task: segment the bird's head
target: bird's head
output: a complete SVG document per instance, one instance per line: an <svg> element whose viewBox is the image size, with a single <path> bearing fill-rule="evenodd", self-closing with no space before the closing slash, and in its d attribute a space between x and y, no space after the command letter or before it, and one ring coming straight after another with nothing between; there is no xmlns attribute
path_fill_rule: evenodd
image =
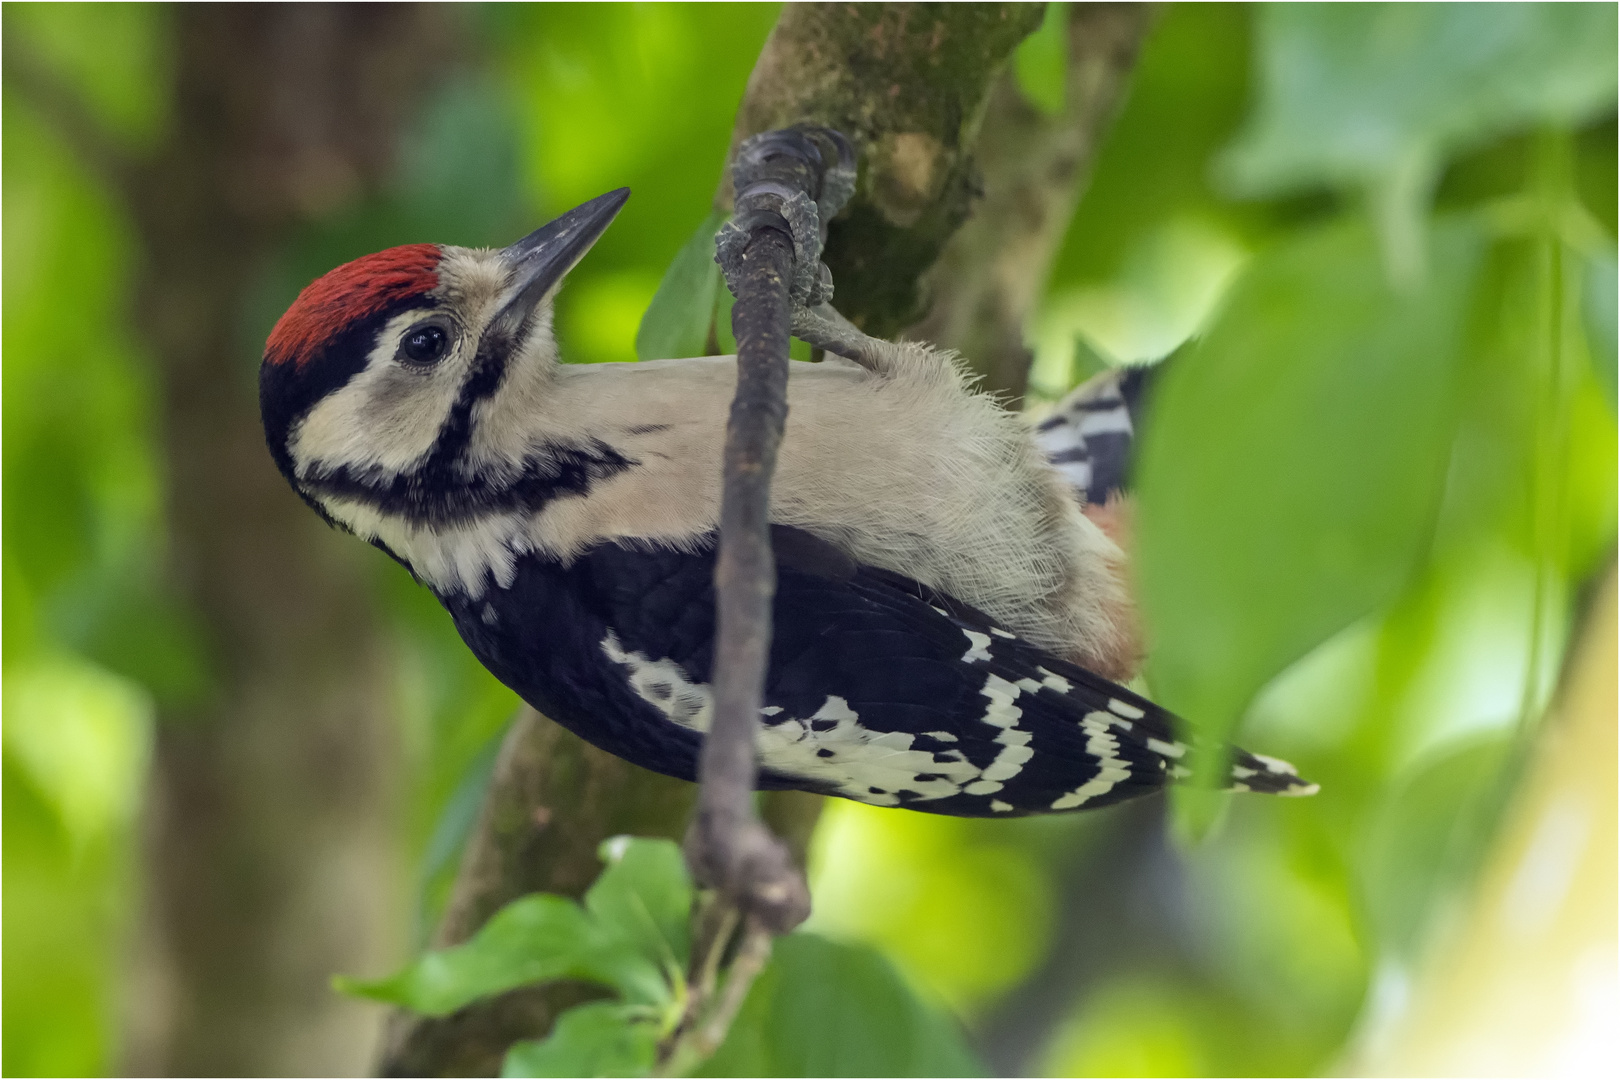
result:
<svg viewBox="0 0 1620 1080"><path fill-rule="evenodd" d="M607 228L630 195L620 188L577 207L508 247L492 250L419 243L385 250L337 267L305 288L270 333L260 371L261 411L270 451L289 482L321 515L350 527L368 513L393 513L427 526L454 519L480 498L498 498L506 486L520 482L534 407L546 393L558 357L551 326L553 298L562 280Z"/></svg>

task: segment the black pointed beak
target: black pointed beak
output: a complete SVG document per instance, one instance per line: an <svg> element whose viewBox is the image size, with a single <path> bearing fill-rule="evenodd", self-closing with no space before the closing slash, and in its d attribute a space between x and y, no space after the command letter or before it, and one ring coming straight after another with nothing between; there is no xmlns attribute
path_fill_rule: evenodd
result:
<svg viewBox="0 0 1620 1080"><path fill-rule="evenodd" d="M510 269L510 293L491 324L492 330L514 337L533 309L582 258L606 230L630 196L629 188L620 188L597 197L567 212L501 251L501 256Z"/></svg>

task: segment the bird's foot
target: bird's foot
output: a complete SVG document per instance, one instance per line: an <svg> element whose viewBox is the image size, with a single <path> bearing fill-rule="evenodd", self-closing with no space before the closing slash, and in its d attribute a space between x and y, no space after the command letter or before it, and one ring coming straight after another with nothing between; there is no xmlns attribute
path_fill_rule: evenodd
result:
<svg viewBox="0 0 1620 1080"><path fill-rule="evenodd" d="M797 305L793 309L791 335L826 352L849 359L870 370L881 372L887 368L883 350L891 344L869 336L845 318L828 302L813 307Z"/></svg>
<svg viewBox="0 0 1620 1080"><path fill-rule="evenodd" d="M714 888L746 918L752 919L773 933L785 933L800 924L810 913L810 899L804 876L785 844L757 819L721 821L715 816L700 812L690 827L685 842L688 862L702 885Z"/></svg>
<svg viewBox="0 0 1620 1080"><path fill-rule="evenodd" d="M833 284L830 272L821 259L830 220L854 193L857 160L849 139L829 128L803 126L760 133L743 142L734 165L736 215L716 234L717 260L732 292L742 270L742 253L753 230L761 226L785 228L794 243L794 266L789 290L793 308L792 335L820 348L873 368L876 362L873 346L878 344L832 309Z"/></svg>

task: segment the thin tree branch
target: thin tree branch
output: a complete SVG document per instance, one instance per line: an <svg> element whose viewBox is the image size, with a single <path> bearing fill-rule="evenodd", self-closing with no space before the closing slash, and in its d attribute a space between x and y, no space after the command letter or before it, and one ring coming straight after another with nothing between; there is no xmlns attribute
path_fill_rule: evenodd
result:
<svg viewBox="0 0 1620 1080"><path fill-rule="evenodd" d="M700 878L719 887L723 895L779 933L790 929L808 915L808 894L801 875L787 851L758 820L751 803L756 774L754 739L771 636L771 605L776 583L768 527L769 489L785 419L790 310L788 283L795 253L784 223L782 230L767 223L756 227L743 251L733 321L738 343L738 382L725 444L720 546L716 572L718 618L714 680L714 722L705 740L699 771L701 787L696 821L688 841L688 854Z"/></svg>

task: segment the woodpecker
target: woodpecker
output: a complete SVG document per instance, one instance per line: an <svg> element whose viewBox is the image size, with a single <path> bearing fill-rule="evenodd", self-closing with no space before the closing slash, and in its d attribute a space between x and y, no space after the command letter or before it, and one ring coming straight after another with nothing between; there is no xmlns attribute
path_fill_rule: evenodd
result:
<svg viewBox="0 0 1620 1080"><path fill-rule="evenodd" d="M382 549L438 597L478 660L527 702L594 745L654 771L692 781L710 716L715 606L713 579L725 425L737 369L732 355L593 365L561 364L551 318L557 289L629 198L625 188L589 201L502 250L416 244L365 255L307 286L270 333L261 369L261 407L270 454L295 491L327 522ZM974 388L955 357L925 344L877 342L845 324L815 340L835 347L821 363L790 363L788 420L772 487L771 529L778 570L773 637L757 739L761 787L800 789L940 814L997 817L1094 808L1153 791L1188 772L1179 720L1123 685L1140 661L1121 549L1083 509L1083 501L1020 419ZM1279 794L1314 792L1284 761L1232 750L1230 787ZM1062 417L1103 415L1093 406L1063 413L1041 438L1063 441ZM800 312L795 332L815 338L814 313ZM1082 422L1065 448L1085 448Z"/></svg>

